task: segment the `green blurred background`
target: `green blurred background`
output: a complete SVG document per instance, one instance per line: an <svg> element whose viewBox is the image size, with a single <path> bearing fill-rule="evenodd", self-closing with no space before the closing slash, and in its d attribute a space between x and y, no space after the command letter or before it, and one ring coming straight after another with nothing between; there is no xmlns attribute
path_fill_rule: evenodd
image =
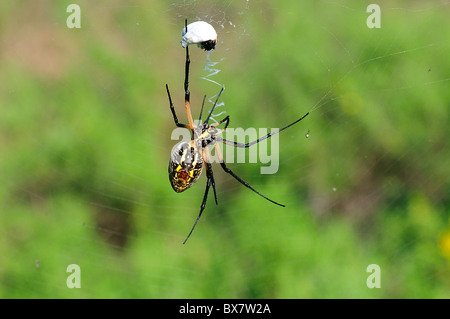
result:
<svg viewBox="0 0 450 319"><path fill-rule="evenodd" d="M442 1L377 1L381 8L381 29L367 28L366 1L100 1L76 1L81 7L81 29L68 29L66 7L75 1L6 1L0 1L0 298L450 298L450 247L448 114L450 103L449 5ZM171 150L176 141L170 139L174 126L164 86L168 82L180 121L186 122L183 105L184 52L179 44L184 19L209 21L218 31L218 48L209 55L221 72L209 78L226 86L221 99L226 104L218 109L231 117L230 127L281 127L309 111L309 117L280 135L279 171L274 175L260 175L260 164L228 164L235 172L268 197L287 205L284 209L271 204L236 182L215 163L214 168L219 205L211 197L195 232L186 245L181 245L199 211L205 186L204 175L191 190L176 195L168 180L167 168ZM213 96L221 88L205 79L206 53L192 46L191 84L193 114L198 114L203 94ZM78 264L81 269L81 289L66 288L68 264ZM368 289L366 267L377 263L381 269L381 288Z"/></svg>

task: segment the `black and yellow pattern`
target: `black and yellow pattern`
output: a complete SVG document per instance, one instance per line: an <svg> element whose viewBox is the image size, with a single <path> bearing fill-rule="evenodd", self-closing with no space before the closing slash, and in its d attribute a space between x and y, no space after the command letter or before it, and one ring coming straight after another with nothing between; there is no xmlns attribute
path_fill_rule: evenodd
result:
<svg viewBox="0 0 450 319"><path fill-rule="evenodd" d="M173 189L178 193L190 188L197 180L202 173L203 163L202 157L197 149L193 144L193 140L189 143L185 142L180 142L175 148L171 156L168 169L170 181Z"/></svg>

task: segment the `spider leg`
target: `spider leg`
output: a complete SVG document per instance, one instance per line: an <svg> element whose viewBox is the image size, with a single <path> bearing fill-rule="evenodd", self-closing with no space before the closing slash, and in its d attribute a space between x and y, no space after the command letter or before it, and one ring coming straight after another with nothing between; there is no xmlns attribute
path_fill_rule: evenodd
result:
<svg viewBox="0 0 450 319"><path fill-rule="evenodd" d="M186 62L185 77L185 81L184 85L185 89L185 106L186 112L188 119L189 125L191 129L194 129L195 127L192 116L191 112L190 103L190 92L188 88L189 68L190 60L189 56L188 47L186 47Z"/></svg>
<svg viewBox="0 0 450 319"><path fill-rule="evenodd" d="M203 151L202 156L205 162L207 170L207 181L206 188L201 206L199 214L192 227L188 235L184 241L183 244L185 244L191 235L195 228L203 212L206 205L209 189L211 186L213 187L214 195L216 203L217 205L217 198L216 194L214 178L213 176L211 164L209 160L209 155L207 151Z"/></svg>
<svg viewBox="0 0 450 319"><path fill-rule="evenodd" d="M185 79L184 83L185 97L185 107L188 119L189 125L191 129L194 129L195 127L192 116L190 106L190 101L189 80L189 68L190 64L189 49L187 45L186 47L186 51L185 72ZM185 30L187 34L187 18L185 21Z"/></svg>
<svg viewBox="0 0 450 319"><path fill-rule="evenodd" d="M210 186L211 186L211 180L208 176L207 182L206 189L204 194L203 201L201 205L200 212L197 218L188 235L184 241L183 244L185 244L191 235L197 224L204 210L207 200L207 198Z"/></svg>
<svg viewBox="0 0 450 319"><path fill-rule="evenodd" d="M223 123L226 122L225 126L223 130L226 130L227 126L228 127L230 119L229 120L229 116L226 116L224 119L216 123L209 125L212 127L218 126Z"/></svg>
<svg viewBox="0 0 450 319"><path fill-rule="evenodd" d="M169 100L170 109L172 113L174 121L177 127L190 128L189 125L179 123L178 120L171 97L168 86L166 83L166 88Z"/></svg>
<svg viewBox="0 0 450 319"><path fill-rule="evenodd" d="M233 141L230 141L217 136L217 141L220 141L224 143L224 144L231 145L235 147L243 148L247 148L264 140L271 137L273 135L277 134L302 120L308 115L309 115L309 112L297 120L290 124L284 127L273 132L271 132L264 136L254 141L245 144Z"/></svg>
<svg viewBox="0 0 450 319"><path fill-rule="evenodd" d="M217 197L216 193L214 177L213 176L212 165L211 165L209 149L207 148L205 148L203 154L204 154L203 159L206 165L207 171L206 169L207 176L210 180L211 178L211 184L213 189L216 205L218 205Z"/></svg>
<svg viewBox="0 0 450 319"><path fill-rule="evenodd" d="M188 89L189 83L189 70L190 60L188 46L186 46L186 53L185 72L185 76L184 87L185 93L188 97L190 93ZM187 18L185 21L185 33L187 33ZM188 98L185 99L188 100Z"/></svg>
<svg viewBox="0 0 450 319"><path fill-rule="evenodd" d="M202 102L202 104L201 109L199 117L199 124L201 121L201 119L203 111L205 101L206 97L206 96L205 94Z"/></svg>
<svg viewBox="0 0 450 319"><path fill-rule="evenodd" d="M216 153L218 156L221 165L224 171L232 176L243 185L267 200L275 204L284 207L286 206L270 199L256 190L252 187L246 182L236 175L233 171L228 168L223 160L223 157L220 149L218 144L215 144Z"/></svg>
<svg viewBox="0 0 450 319"><path fill-rule="evenodd" d="M213 189L215 201L216 205L218 205L217 195L216 194L215 183L212 170L212 167L210 163L208 163L207 166L207 175L209 171L209 177L211 180L211 184Z"/></svg>
<svg viewBox="0 0 450 319"><path fill-rule="evenodd" d="M211 116L214 110L217 105L218 100L220 96L224 90L224 87L222 87L222 88L218 95L217 96L216 100L211 110L210 109L207 119L203 122L206 124L208 123Z"/></svg>
<svg viewBox="0 0 450 319"><path fill-rule="evenodd" d="M217 135L222 133L226 130L228 126L230 121L229 116L226 116L225 118L217 123L212 124L209 126L214 127L219 126L221 124L225 122L226 122L225 127L216 133L216 137L216 138L220 138ZM218 141L222 141L222 139L221 139Z"/></svg>

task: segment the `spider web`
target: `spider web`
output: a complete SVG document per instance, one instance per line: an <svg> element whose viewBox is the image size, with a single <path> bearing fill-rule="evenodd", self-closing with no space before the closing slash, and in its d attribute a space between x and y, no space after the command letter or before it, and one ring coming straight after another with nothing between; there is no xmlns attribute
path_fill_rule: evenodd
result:
<svg viewBox="0 0 450 319"><path fill-rule="evenodd" d="M10 1L0 9L14 18L28 12L29 22L22 25L7 20L2 43L5 71L0 81L22 68L25 80L13 79L0 94L3 102L17 102L19 112L5 111L0 139L6 141L10 133L19 148L5 142L1 152L7 155L0 165L7 178L2 193L3 257L0 261L1 297L223 298L307 298L448 297L448 258L449 245L448 174L448 129L444 129L448 117L450 72L448 63L449 41L441 14L449 9L449 2L381 1L381 29L369 29L366 24L368 2L346 1L283 2L232 0L217 2L196 0L171 2L109 1L95 4L81 0L83 26L78 30L65 29L66 5L43 2L40 10L30 3L15 6ZM170 140L173 124L164 87L168 82L180 122L186 122L183 106L184 52L179 42L184 21L204 20L214 26L218 34L217 49L208 54L192 46L190 85L193 117L197 118L203 93L207 96L211 108L221 87L226 87L213 117L215 121L229 114L233 127L280 127L309 112L304 121L280 135L280 168L276 175L260 175L260 164L229 164L231 169L261 192L287 205L285 212L273 207L214 166L219 205L215 206L211 190L206 209L187 245L180 245L198 214L205 187L204 176L189 192L174 194L167 179L167 164L174 141ZM66 288L66 266L73 263L81 266L82 289ZM370 289L366 287L367 265L379 264L382 271L382 289ZM18 114L37 121L23 122L18 129L10 124ZM423 25L422 32L412 37L409 26ZM28 42L32 28L41 42ZM398 191L410 183L410 198ZM25 75L29 71L38 82L37 88ZM38 59L49 50L55 59ZM88 90L79 82L95 81ZM435 21L423 22L432 14L438 15ZM287 42L283 32L297 36ZM347 157L333 157L344 149ZM39 92L50 86L50 96ZM92 45L98 38L105 47ZM128 129L123 135L117 126ZM425 150L431 154L416 155ZM40 172L49 165L49 172Z"/></svg>

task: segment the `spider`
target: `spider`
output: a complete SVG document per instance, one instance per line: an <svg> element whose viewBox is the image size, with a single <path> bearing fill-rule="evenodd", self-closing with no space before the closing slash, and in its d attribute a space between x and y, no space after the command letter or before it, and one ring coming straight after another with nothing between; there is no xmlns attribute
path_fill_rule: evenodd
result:
<svg viewBox="0 0 450 319"><path fill-rule="evenodd" d="M269 138L273 135L278 133L303 120L309 113L309 112L290 124L282 128L272 132L251 142L245 144L224 139L220 135L227 129L230 120L228 116L218 122L213 124L209 124L210 118L224 89L223 86L218 95L214 104L207 117L202 123L201 121L206 95L203 98L198 124L195 124L191 113L190 104L189 77L189 70L190 64L189 49L186 45L185 76L184 84L185 96L185 108L188 120L188 124L181 124L178 120L171 97L168 85L166 83L166 89L168 96L170 109L176 126L189 129L192 133L192 139L188 142L181 142L177 144L172 153L170 158L168 170L170 183L175 192L180 193L191 187L199 179L205 164L207 178L206 187L199 213L189 233L183 243L185 244L194 230L205 208L210 187L212 187L216 204L218 204L213 173L210 158L210 151L208 147L214 147L222 169L233 177L240 183L265 199L279 206L285 207L286 206L267 197L255 189L229 169L224 161L218 142L240 148L247 148L264 140ZM223 122L225 126L221 129L217 129ZM187 34L187 20L185 23L185 31Z"/></svg>

